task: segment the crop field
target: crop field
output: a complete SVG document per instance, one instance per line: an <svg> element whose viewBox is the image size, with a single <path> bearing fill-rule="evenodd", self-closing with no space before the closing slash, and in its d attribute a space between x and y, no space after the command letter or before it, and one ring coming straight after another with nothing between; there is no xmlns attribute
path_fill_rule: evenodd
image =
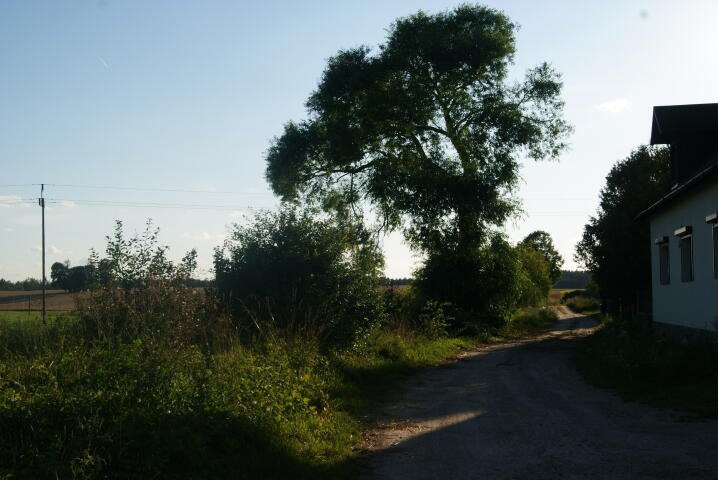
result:
<svg viewBox="0 0 718 480"><path fill-rule="evenodd" d="M29 311L38 311L42 309L42 291L0 291L0 310ZM76 309L76 299L87 294L85 293L68 293L61 290L50 290L47 292L46 305L46 309L51 310L66 311Z"/></svg>

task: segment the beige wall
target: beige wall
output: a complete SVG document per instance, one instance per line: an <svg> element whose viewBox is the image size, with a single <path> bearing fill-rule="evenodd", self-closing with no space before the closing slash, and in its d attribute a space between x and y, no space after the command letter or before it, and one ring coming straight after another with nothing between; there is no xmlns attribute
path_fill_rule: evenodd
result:
<svg viewBox="0 0 718 480"><path fill-rule="evenodd" d="M651 246L653 309L653 320L658 322L715 331L718 320L718 279L714 278L713 265L713 250L712 225L705 222L705 217L711 213L718 211L718 179L707 181L691 192L670 203L651 218ZM694 281L682 283L679 244L679 238L674 235L674 229L691 224L693 231L693 249ZM658 252L658 248L654 243L655 238L669 236L670 266L670 284L661 285Z"/></svg>

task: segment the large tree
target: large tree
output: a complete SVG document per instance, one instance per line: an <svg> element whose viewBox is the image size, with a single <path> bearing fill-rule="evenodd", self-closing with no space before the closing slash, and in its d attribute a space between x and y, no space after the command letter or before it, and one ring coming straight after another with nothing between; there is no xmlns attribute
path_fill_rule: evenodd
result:
<svg viewBox="0 0 718 480"><path fill-rule="evenodd" d="M601 296L606 299L633 301L636 292L650 288L651 273L650 258L650 226L647 218L636 219L637 215L669 190L671 178L668 149L642 146L635 150L625 159L616 163L606 177L606 183L600 194L600 205L596 216L591 218L585 226L581 241L577 244L575 258L591 272L592 278L598 285Z"/></svg>
<svg viewBox="0 0 718 480"><path fill-rule="evenodd" d="M389 28L386 42L373 50L365 46L342 51L329 60L318 87L308 100L309 119L286 124L282 135L274 140L267 154L267 177L274 191L285 200L307 200L346 213L361 213L361 207L371 206L387 228L406 227L404 231L415 246L428 252L465 249L488 243L492 227L503 224L519 207L511 194L518 180L519 159L522 154L534 159L556 159L565 146L565 138L570 129L562 115L561 76L545 63L528 71L523 81L511 82L506 78L515 50L515 25L503 13L481 6L465 5L432 16L423 12L398 20Z"/></svg>

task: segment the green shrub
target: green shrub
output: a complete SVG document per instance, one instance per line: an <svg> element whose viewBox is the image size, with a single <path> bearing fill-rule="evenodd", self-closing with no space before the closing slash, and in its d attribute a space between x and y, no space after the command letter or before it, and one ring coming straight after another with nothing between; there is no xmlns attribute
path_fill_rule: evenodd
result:
<svg viewBox="0 0 718 480"><path fill-rule="evenodd" d="M307 330L311 336L323 338L326 345L349 345L367 332L382 319L382 305L379 287L380 271L383 266L383 258L378 246L360 225L341 223L329 220L317 220L305 212L284 209L278 213L265 213L246 226L236 225L231 239L215 252L215 268L219 295L243 326L261 330L269 326L280 329Z"/></svg>
<svg viewBox="0 0 718 480"><path fill-rule="evenodd" d="M498 234L490 242L474 248L458 251L439 251L430 253L424 264L416 273L416 288L423 301L432 300L453 305L455 309L451 316L455 318L451 326L453 332L474 330L480 325L500 326L505 324L516 310L520 295L520 283L523 275L521 263L515 249Z"/></svg>
<svg viewBox="0 0 718 480"><path fill-rule="evenodd" d="M519 285L520 295L518 301L518 305L524 307L534 306L546 303L552 283L551 278L550 266L542 253L527 245L519 244L516 249L521 265L521 273L519 281Z"/></svg>
<svg viewBox="0 0 718 480"><path fill-rule="evenodd" d="M574 294L574 292L570 292L563 296L562 302L572 310L575 312L579 313L591 311L598 311L601 306L600 301L596 298L584 295L585 294Z"/></svg>
<svg viewBox="0 0 718 480"><path fill-rule="evenodd" d="M537 331L544 330L552 326L558 319L556 312L552 308L538 307L531 307L519 310L511 319L509 323L500 331L500 334L509 338L513 337L526 335Z"/></svg>

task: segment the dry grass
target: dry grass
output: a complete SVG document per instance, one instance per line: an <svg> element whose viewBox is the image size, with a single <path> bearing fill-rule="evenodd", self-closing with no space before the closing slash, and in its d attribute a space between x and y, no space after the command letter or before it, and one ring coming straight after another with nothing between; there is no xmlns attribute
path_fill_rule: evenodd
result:
<svg viewBox="0 0 718 480"><path fill-rule="evenodd" d="M15 290L0 290L0 298L8 297L19 296L35 295L42 294L42 290L33 290L29 291ZM49 290L48 288L47 293L63 293L65 290Z"/></svg>
<svg viewBox="0 0 718 480"><path fill-rule="evenodd" d="M563 295L569 292L576 290L581 290L579 289L551 289L549 296L549 305L560 305Z"/></svg>

